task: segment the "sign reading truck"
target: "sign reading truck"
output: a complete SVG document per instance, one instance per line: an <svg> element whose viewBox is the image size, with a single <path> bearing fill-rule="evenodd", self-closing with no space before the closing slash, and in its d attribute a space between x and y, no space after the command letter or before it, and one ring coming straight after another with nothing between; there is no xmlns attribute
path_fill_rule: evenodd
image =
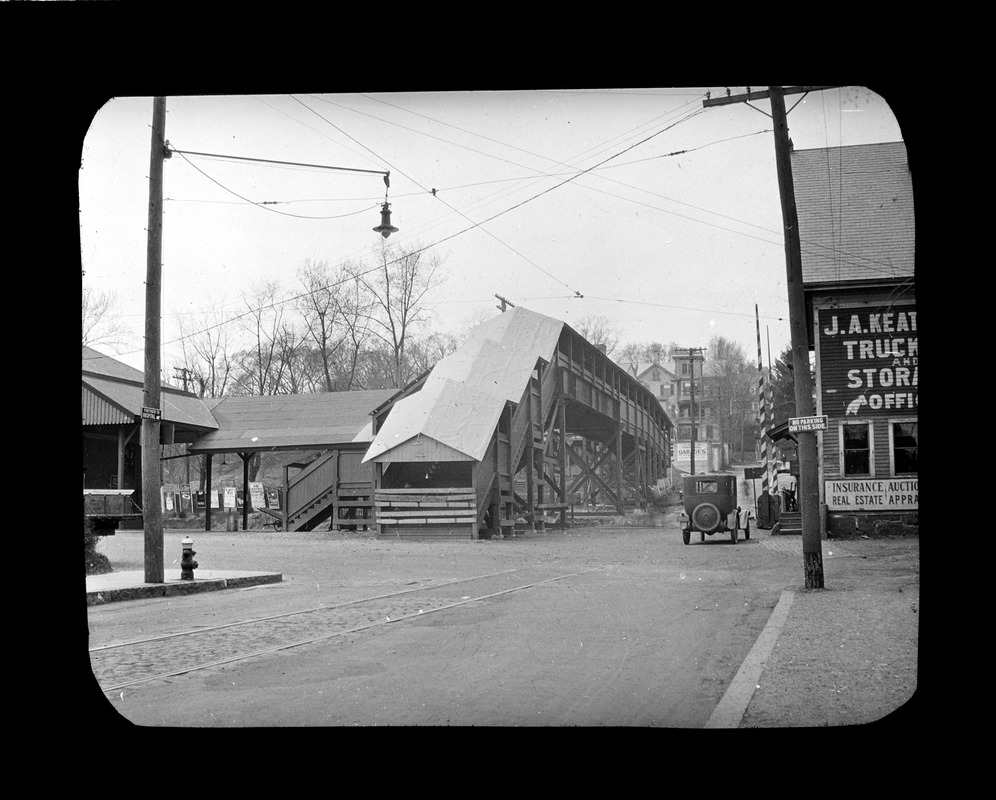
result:
<svg viewBox="0 0 996 800"><path fill-rule="evenodd" d="M918 406L918 349L917 312L914 305L898 305L886 310L882 308L824 309L819 311L819 335L821 382L823 394L821 410L834 417L890 415L898 413L916 413Z"/></svg>

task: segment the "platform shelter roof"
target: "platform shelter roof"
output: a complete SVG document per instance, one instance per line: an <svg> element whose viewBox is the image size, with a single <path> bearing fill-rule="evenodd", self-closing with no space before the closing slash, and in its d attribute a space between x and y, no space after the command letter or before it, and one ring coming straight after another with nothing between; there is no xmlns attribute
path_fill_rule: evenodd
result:
<svg viewBox="0 0 996 800"><path fill-rule="evenodd" d="M395 394L393 388L363 391L263 396L227 397L208 401L211 412L218 424L218 429L203 436L189 446L189 452L201 454L313 449L324 449L357 443L361 446L371 439L370 415L374 408Z"/></svg>
<svg viewBox="0 0 996 800"><path fill-rule="evenodd" d="M82 346L82 395L83 425L132 424L141 422L144 403L144 373L89 347ZM194 394L163 382L160 401L161 421L175 425L180 430L198 433L215 429L219 426L204 401Z"/></svg>

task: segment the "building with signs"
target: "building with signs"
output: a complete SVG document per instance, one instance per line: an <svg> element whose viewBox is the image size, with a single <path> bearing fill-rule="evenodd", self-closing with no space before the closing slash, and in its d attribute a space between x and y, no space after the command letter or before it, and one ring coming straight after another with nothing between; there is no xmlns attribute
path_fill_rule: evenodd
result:
<svg viewBox="0 0 996 800"><path fill-rule="evenodd" d="M816 415L826 416L826 429L819 432L819 484L827 536L837 533L910 531L918 527L918 322L914 271L915 235L912 180L905 146L901 141L877 144L797 151L791 155L801 242L803 281L816 365Z"/></svg>

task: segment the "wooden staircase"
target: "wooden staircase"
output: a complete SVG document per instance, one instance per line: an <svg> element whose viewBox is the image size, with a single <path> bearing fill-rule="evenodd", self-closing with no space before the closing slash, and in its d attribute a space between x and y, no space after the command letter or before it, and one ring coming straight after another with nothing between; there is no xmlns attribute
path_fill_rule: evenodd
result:
<svg viewBox="0 0 996 800"><path fill-rule="evenodd" d="M781 511L778 520L779 528L779 534L784 535L796 534L801 535L802 531L801 511Z"/></svg>

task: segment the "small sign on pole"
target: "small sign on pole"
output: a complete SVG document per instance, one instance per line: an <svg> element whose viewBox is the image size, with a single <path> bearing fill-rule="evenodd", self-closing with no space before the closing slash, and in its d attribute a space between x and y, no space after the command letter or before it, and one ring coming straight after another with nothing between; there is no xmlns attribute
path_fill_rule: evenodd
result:
<svg viewBox="0 0 996 800"><path fill-rule="evenodd" d="M819 416L789 418L789 432L793 433L797 432L823 430L828 429L828 415L823 415Z"/></svg>
<svg viewBox="0 0 996 800"><path fill-rule="evenodd" d="M142 407L142 419L161 420L161 409L150 407Z"/></svg>

